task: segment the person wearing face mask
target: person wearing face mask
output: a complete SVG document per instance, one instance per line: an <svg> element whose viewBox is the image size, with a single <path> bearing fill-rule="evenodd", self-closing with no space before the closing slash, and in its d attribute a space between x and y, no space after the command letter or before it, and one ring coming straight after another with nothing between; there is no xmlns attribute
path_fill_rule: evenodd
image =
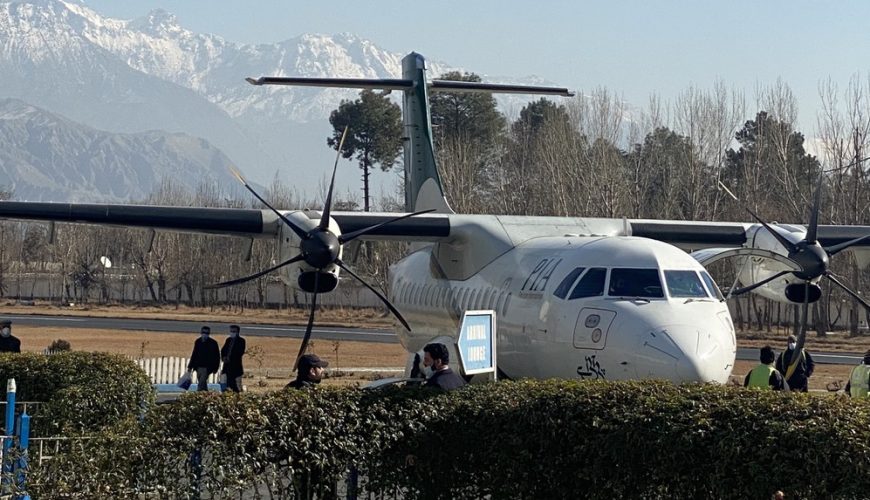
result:
<svg viewBox="0 0 870 500"><path fill-rule="evenodd" d="M432 387L447 391L459 388L466 384L465 380L459 375L453 372L449 365L449 353L445 345L440 343L430 343L423 348L424 356L423 363L425 368L431 370L432 374L428 378L424 385L426 387Z"/></svg>
<svg viewBox="0 0 870 500"><path fill-rule="evenodd" d="M808 378L812 375L815 365L813 358L805 349L801 349L797 363L794 372L787 380L790 390L804 392L808 392ZM776 362L776 367L779 372L785 375L795 353L796 345L796 336L790 335L787 341L787 349L778 356Z"/></svg>
<svg viewBox="0 0 870 500"><path fill-rule="evenodd" d="M20 340L11 334L11 321L7 320L0 321L0 352L20 353Z"/></svg>
<svg viewBox="0 0 870 500"><path fill-rule="evenodd" d="M288 388L301 389L312 388L321 383L323 376L324 369L329 365L328 361L323 360L314 354L307 354L300 357L297 366L297 378L285 386Z"/></svg>
<svg viewBox="0 0 870 500"><path fill-rule="evenodd" d="M222 373L226 375L227 385L227 389L231 390L237 393L241 391L241 381L244 373L243 369L242 358L245 353L246 347L246 340L240 336L240 327L232 324L229 328L230 334L221 349L221 357L223 364Z"/></svg>
<svg viewBox="0 0 870 500"><path fill-rule="evenodd" d="M195 341L193 350L188 365L188 371L196 371L198 384L197 391L208 391L208 377L212 374L217 372L220 365L220 349L217 342L210 337L210 327L202 326L200 338Z"/></svg>

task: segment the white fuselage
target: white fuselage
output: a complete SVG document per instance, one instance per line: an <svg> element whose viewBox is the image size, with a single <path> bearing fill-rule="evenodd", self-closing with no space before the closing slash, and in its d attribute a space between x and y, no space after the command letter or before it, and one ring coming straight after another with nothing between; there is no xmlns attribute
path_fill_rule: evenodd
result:
<svg viewBox="0 0 870 500"><path fill-rule="evenodd" d="M705 269L682 250L664 243L643 238L602 236L534 237L507 250L464 279L447 279L435 246L424 247L392 266L391 300L410 323L412 332L397 328L403 347L413 353L437 337L456 337L463 311L495 309L497 315L498 369L506 377L622 379L653 378L677 381L726 382L733 368L736 352L734 330L727 307Z"/></svg>

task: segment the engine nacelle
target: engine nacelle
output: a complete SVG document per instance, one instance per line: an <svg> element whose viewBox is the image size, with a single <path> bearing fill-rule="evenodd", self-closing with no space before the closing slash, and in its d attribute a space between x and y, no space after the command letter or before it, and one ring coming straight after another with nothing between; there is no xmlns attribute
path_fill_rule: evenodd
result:
<svg viewBox="0 0 870 500"><path fill-rule="evenodd" d="M315 292L315 281L317 281L317 293L323 293L334 290L338 285L340 268L334 264L330 264L319 272L303 260L284 267L279 270L280 279L290 288L310 293ZM301 239L293 230L282 223L278 235L279 248L278 253L279 257L276 264L293 258L301 253ZM315 228L319 222L322 212L311 210L301 211L281 212L289 219L305 231ZM337 237L341 235L340 227L334 219L330 217L328 229ZM339 248L337 257L341 258L343 248Z"/></svg>
<svg viewBox="0 0 870 500"><path fill-rule="evenodd" d="M745 287L762 281L784 271L801 271L800 267L788 257L790 252L761 225L747 229L747 242L743 248L708 248L693 252L692 256L705 266L722 259L732 259L741 286ZM766 298L785 303L804 303L804 289L806 281L789 272L751 291ZM777 225L771 227L789 241L797 243L805 237L805 228L786 225ZM809 284L809 302L815 302L821 297L821 291L814 279Z"/></svg>

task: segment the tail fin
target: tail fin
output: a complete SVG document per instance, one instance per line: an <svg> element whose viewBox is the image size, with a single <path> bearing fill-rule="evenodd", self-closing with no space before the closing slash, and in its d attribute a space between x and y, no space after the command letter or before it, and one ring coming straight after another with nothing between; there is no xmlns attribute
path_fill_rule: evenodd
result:
<svg viewBox="0 0 870 500"><path fill-rule="evenodd" d="M413 52L402 59L403 79L413 81L413 87L404 92L403 107L403 118L405 134L404 141L405 211L412 212L419 210L434 209L438 213L453 213L444 194L436 162L429 108L428 91L425 72L426 68L425 59L419 54Z"/></svg>
<svg viewBox="0 0 870 500"><path fill-rule="evenodd" d="M302 77L274 77L246 78L248 82L254 85L274 84L281 85L330 87L394 90L403 90L403 121L405 133L404 142L405 208L407 212L430 210L440 213L453 213L445 198L436 162L428 97L428 91L507 93L537 94L573 96L566 88L491 84L471 82L436 80L427 85L425 72L426 66L424 56L412 52L402 60L403 79L306 78Z"/></svg>

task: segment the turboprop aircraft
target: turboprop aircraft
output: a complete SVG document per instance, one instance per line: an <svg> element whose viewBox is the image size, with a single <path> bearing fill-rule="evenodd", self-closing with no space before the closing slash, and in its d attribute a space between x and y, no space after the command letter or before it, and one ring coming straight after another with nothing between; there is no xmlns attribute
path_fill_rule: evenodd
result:
<svg viewBox="0 0 870 500"><path fill-rule="evenodd" d="M730 257L742 262L739 275L743 287L734 293L754 292L782 302L803 304L804 323L798 343L804 345L807 304L819 298L818 281L823 278L844 289L868 309L870 305L827 271L829 257L848 248L870 262L870 226L819 226L819 193L808 226L769 225L753 213L756 223L739 223L453 214L444 196L436 164L428 102L428 92L503 92L571 96L567 89L426 80L424 57L412 52L402 60L402 79L363 79L264 77L247 79L253 85L299 85L394 90L403 92L405 214L331 212L336 163L323 211L278 210L270 205L238 174L239 180L268 208L263 210L215 208L0 202L0 218L100 224L275 239L281 262L256 274L219 283L215 287L236 285L278 270L285 284L313 294L308 324L299 354L303 353L313 328L317 295L337 288L342 270L371 289L398 319L397 333L408 354L408 373L413 369L414 352L435 339L452 347L463 310L494 309L498 316L498 356L500 376L622 379L655 378L677 381L726 382L734 365L736 350L735 332L724 297L703 265ZM362 280L342 259L343 245L355 239L409 241L411 253L391 267L389 299Z"/></svg>

